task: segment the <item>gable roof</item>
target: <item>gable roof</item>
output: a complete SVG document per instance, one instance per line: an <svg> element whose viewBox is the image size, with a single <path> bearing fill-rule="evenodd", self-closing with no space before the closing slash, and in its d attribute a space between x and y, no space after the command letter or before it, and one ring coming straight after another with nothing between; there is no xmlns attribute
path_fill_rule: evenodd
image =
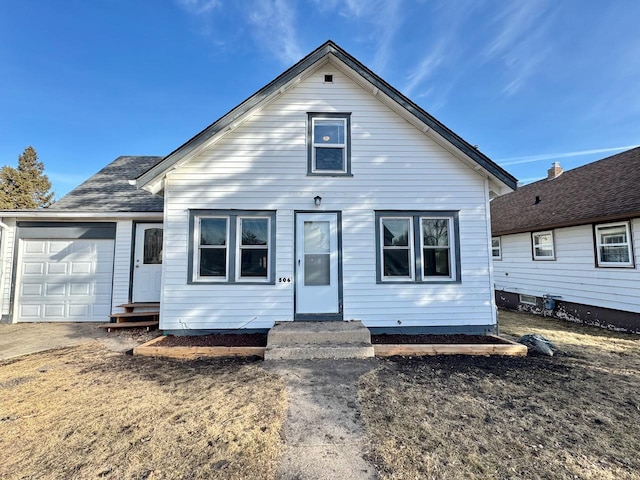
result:
<svg viewBox="0 0 640 480"><path fill-rule="evenodd" d="M492 234L499 235L547 229L603 221L623 219L640 216L640 147L564 172L552 180L545 179L519 188L514 192L491 200ZM540 200L536 204L536 196Z"/></svg>
<svg viewBox="0 0 640 480"><path fill-rule="evenodd" d="M142 173L160 162L164 158L157 156L121 156L67 194L46 210L102 211L115 212L163 212L163 198L137 188L128 181L137 177Z"/></svg>
<svg viewBox="0 0 640 480"><path fill-rule="evenodd" d="M287 70L271 82L168 155L163 161L155 165L138 177L137 182L138 187L147 189L156 193L162 189L159 183L166 173L176 166L180 161L195 153L217 135L235 127L251 111L267 102L276 95L283 93L294 82L313 67L335 58L363 78L369 85L374 96L382 93L381 97L386 97L424 126L423 132L443 139L477 165L478 169L484 169L487 173L512 190L516 188L517 180L486 156L370 70L364 65L333 42L329 40Z"/></svg>

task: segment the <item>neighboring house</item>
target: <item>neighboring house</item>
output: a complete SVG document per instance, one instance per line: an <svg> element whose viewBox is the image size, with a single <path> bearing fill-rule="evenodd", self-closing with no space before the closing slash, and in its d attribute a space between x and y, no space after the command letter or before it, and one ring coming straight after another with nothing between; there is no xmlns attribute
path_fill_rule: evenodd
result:
<svg viewBox="0 0 640 480"><path fill-rule="evenodd" d="M514 192L493 200L491 206L496 303L502 307L525 310L591 324L640 332L640 271L637 263L640 253L640 147L564 172L556 162L548 172L548 178L519 188ZM543 301L550 297L555 301Z"/></svg>
<svg viewBox="0 0 640 480"><path fill-rule="evenodd" d="M197 333L228 329L268 329L277 321L358 319L371 328L439 332L489 333L495 330L496 318L490 248L489 199L515 189L516 179L330 41L326 43L163 159L154 157L121 157L48 210L1 213L5 227L2 257L15 267L5 269L2 279L2 313L8 321L103 320L122 303L160 299L160 327L168 333Z"/></svg>

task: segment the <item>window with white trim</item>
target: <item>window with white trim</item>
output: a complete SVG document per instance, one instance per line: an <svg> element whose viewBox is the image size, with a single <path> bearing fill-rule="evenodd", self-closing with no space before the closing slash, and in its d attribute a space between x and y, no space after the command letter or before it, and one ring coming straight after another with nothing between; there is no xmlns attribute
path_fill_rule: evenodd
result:
<svg viewBox="0 0 640 480"><path fill-rule="evenodd" d="M492 237L492 258L495 260L501 260L501 237Z"/></svg>
<svg viewBox="0 0 640 480"><path fill-rule="evenodd" d="M536 232L532 233L532 240L533 260L555 260L553 231L546 231L542 232Z"/></svg>
<svg viewBox="0 0 640 480"><path fill-rule="evenodd" d="M630 226L629 222L618 222L614 223L595 225L595 231L597 258L597 265L600 267L610 267L633 266L633 260L631 236Z"/></svg>
<svg viewBox="0 0 640 480"><path fill-rule="evenodd" d="M308 113L308 175L341 176L351 176L350 141L350 113Z"/></svg>
<svg viewBox="0 0 640 480"><path fill-rule="evenodd" d="M458 216L457 212L376 212L377 281L381 283L392 282L460 282Z"/></svg>
<svg viewBox="0 0 640 480"><path fill-rule="evenodd" d="M275 212L243 211L207 211L190 211L190 234L192 247L189 252L190 256L190 282L205 283L274 283L274 273L275 237L274 232Z"/></svg>

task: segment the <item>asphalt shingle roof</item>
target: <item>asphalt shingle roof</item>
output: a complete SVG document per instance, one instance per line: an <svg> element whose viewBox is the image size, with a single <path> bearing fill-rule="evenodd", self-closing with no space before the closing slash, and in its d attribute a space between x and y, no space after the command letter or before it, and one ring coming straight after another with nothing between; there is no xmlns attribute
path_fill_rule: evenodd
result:
<svg viewBox="0 0 640 480"><path fill-rule="evenodd" d="M534 231L565 226L585 224L598 221L613 220L640 216L640 147L564 172L553 180L545 179L519 188L513 192L497 198L491 201L492 231L493 236L522 232ZM536 196L540 200L536 204Z"/></svg>
<svg viewBox="0 0 640 480"><path fill-rule="evenodd" d="M49 210L103 211L120 212L163 212L163 198L132 186L127 182L136 178L144 172L161 161L165 157L153 156L121 156L84 182L52 205Z"/></svg>

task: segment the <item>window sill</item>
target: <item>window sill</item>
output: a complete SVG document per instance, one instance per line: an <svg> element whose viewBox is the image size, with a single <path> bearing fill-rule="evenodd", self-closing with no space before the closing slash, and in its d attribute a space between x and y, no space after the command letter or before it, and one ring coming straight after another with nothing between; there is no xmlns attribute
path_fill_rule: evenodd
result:
<svg viewBox="0 0 640 480"><path fill-rule="evenodd" d="M414 284L421 285L444 284L460 284L463 282L460 280L400 280L396 281L388 280L377 280L375 284L382 285L401 285Z"/></svg>
<svg viewBox="0 0 640 480"><path fill-rule="evenodd" d="M250 285L275 285L276 281L232 281L234 282L226 281L221 281L199 280L191 280L187 283L190 285L216 285L227 286Z"/></svg>
<svg viewBox="0 0 640 480"><path fill-rule="evenodd" d="M330 172L323 173L317 172L307 172L307 176L310 177L353 177L354 175L350 173Z"/></svg>

